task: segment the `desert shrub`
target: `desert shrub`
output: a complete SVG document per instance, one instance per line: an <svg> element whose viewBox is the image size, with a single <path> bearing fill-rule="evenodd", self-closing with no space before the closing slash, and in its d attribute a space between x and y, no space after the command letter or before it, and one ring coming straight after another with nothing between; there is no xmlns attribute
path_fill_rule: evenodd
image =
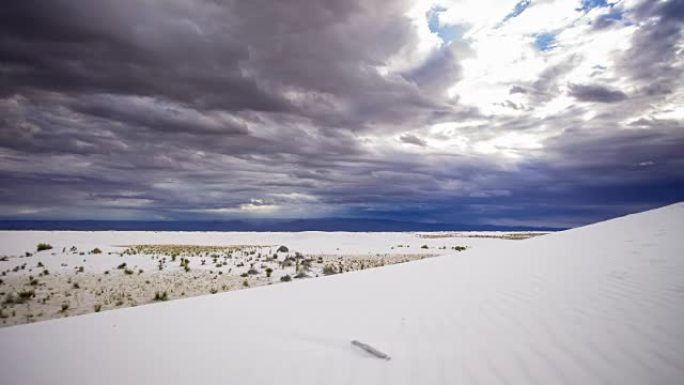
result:
<svg viewBox="0 0 684 385"><path fill-rule="evenodd" d="M258 275L259 273L259 271L258 270L254 268L250 268L247 273L250 275Z"/></svg>
<svg viewBox="0 0 684 385"><path fill-rule="evenodd" d="M95 248L89 253L94 254L98 254L102 253L102 250L98 248Z"/></svg>
<svg viewBox="0 0 684 385"><path fill-rule="evenodd" d="M270 278L273 271L273 269L269 267L265 269L266 275L266 276Z"/></svg>
<svg viewBox="0 0 684 385"><path fill-rule="evenodd" d="M50 274L48 270L46 269L41 273L46 276Z"/></svg>
<svg viewBox="0 0 684 385"><path fill-rule="evenodd" d="M43 268L44 267L43 263L39 261L37 264L38 269L39 268Z"/></svg>
<svg viewBox="0 0 684 385"><path fill-rule="evenodd" d="M245 287L249 287L249 283L248 280L244 280L243 282L243 286Z"/></svg>
<svg viewBox="0 0 684 385"><path fill-rule="evenodd" d="M100 304L95 304L94 307L94 311L96 312L100 312L101 310L102 305Z"/></svg>
<svg viewBox="0 0 684 385"><path fill-rule="evenodd" d="M293 262L290 260L284 260L281 264L282 267L289 267L293 266Z"/></svg>
<svg viewBox="0 0 684 385"><path fill-rule="evenodd" d="M79 273L83 273L84 271L84 267L82 266L80 266L77 271Z"/></svg>
<svg viewBox="0 0 684 385"><path fill-rule="evenodd" d="M155 295L154 300L157 301L166 301L168 298L168 294L165 290L164 292L156 292Z"/></svg>
<svg viewBox="0 0 684 385"><path fill-rule="evenodd" d="M218 291L219 290L215 288L211 288L210 291L211 294L216 294Z"/></svg>
<svg viewBox="0 0 684 385"><path fill-rule="evenodd" d="M124 261L123 263L122 263L116 267L118 268L116 269L121 269L119 270L125 269L127 265L126 264Z"/></svg>
<svg viewBox="0 0 684 385"><path fill-rule="evenodd" d="M289 251L288 247L284 246L285 245L281 245L277 250L277 252L281 252L285 253L289 252Z"/></svg>
<svg viewBox="0 0 684 385"><path fill-rule="evenodd" d="M72 287L75 289L79 289L80 287L81 286L77 283L73 283Z"/></svg>
<svg viewBox="0 0 684 385"><path fill-rule="evenodd" d="M134 274L134 271L130 269L125 269L124 272L126 275L130 275Z"/></svg>
<svg viewBox="0 0 684 385"><path fill-rule="evenodd" d="M239 275L242 277L247 277L250 275L246 272Z"/></svg>
<svg viewBox="0 0 684 385"><path fill-rule="evenodd" d="M189 272L191 270L187 264L185 264L184 267L185 272Z"/></svg>
<svg viewBox="0 0 684 385"><path fill-rule="evenodd" d="M323 274L326 275L332 275L337 273L337 270L334 265L326 264L323 268Z"/></svg>
<svg viewBox="0 0 684 385"><path fill-rule="evenodd" d="M307 272L305 270L301 270L300 272L296 274L294 278L300 279L301 278L309 278L309 275L305 273Z"/></svg>
<svg viewBox="0 0 684 385"><path fill-rule="evenodd" d="M50 244L44 243L39 243L37 246L37 250L38 252L46 250L49 250L53 248Z"/></svg>
<svg viewBox="0 0 684 385"><path fill-rule="evenodd" d="M421 248L424 249L428 249L429 248L428 245L422 245Z"/></svg>
<svg viewBox="0 0 684 385"><path fill-rule="evenodd" d="M138 272L139 275L143 274L144 270L143 269L139 269Z"/></svg>
<svg viewBox="0 0 684 385"><path fill-rule="evenodd" d="M61 312L65 312L69 309L69 305L70 306L68 302L66 302L61 305Z"/></svg>
<svg viewBox="0 0 684 385"><path fill-rule="evenodd" d="M466 247L462 246L455 246L453 247L452 248L452 249L460 252L461 251L462 251L466 250Z"/></svg>
<svg viewBox="0 0 684 385"><path fill-rule="evenodd" d="M281 277L280 276L280 281L284 282L288 282L292 280L292 277L289 275L285 275Z"/></svg>
<svg viewBox="0 0 684 385"><path fill-rule="evenodd" d="M35 291L33 290L26 290L18 293L19 298L25 300L35 297Z"/></svg>
<svg viewBox="0 0 684 385"><path fill-rule="evenodd" d="M36 286L40 283L39 282L37 279L31 278L30 278L29 283L32 286Z"/></svg>

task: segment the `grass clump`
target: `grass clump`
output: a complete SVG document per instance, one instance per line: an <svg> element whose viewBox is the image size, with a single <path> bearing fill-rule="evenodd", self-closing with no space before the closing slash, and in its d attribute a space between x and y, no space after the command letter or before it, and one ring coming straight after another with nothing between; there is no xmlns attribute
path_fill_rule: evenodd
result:
<svg viewBox="0 0 684 385"><path fill-rule="evenodd" d="M46 243L39 243L37 246L37 250L38 252L46 250L49 250L53 248L50 244Z"/></svg>

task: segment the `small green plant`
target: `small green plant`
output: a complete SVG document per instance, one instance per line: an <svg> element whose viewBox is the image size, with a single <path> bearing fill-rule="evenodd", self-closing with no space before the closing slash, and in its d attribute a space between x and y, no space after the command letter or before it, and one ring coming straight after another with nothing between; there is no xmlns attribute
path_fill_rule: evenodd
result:
<svg viewBox="0 0 684 385"><path fill-rule="evenodd" d="M102 307L102 305L100 304L95 304L94 307L94 311L96 312L100 312Z"/></svg>
<svg viewBox="0 0 684 385"><path fill-rule="evenodd" d="M243 287L248 287L250 286L248 280L244 280L243 283Z"/></svg>
<svg viewBox="0 0 684 385"><path fill-rule="evenodd" d="M46 243L39 243L37 246L37 250L38 252L46 250L49 250L53 248L50 244Z"/></svg>

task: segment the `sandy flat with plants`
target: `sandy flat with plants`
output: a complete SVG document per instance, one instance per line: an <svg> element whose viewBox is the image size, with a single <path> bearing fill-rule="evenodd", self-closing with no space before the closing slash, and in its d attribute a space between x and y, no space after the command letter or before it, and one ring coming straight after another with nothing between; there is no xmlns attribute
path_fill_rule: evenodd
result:
<svg viewBox="0 0 684 385"><path fill-rule="evenodd" d="M293 233L147 232L68 232L0 231L0 325L7 326L177 299L289 282L374 268L447 254L459 253L473 247L485 247L493 243L525 238L527 233L335 233L315 232Z"/></svg>

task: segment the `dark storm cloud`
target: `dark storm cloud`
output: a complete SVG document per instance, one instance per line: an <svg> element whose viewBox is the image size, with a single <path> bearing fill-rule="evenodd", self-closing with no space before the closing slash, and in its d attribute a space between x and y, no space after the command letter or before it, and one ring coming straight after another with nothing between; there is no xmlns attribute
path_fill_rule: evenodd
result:
<svg viewBox="0 0 684 385"><path fill-rule="evenodd" d="M424 146L426 145L426 141L414 135L410 134L405 134L399 137L400 141L405 143L412 144L420 146Z"/></svg>
<svg viewBox="0 0 684 385"><path fill-rule="evenodd" d="M594 84L571 84L570 95L585 102L541 119L528 113L564 92L563 77L577 67L581 58L574 55L547 67L536 80L509 83L511 99L524 96L526 105L506 99L500 103L522 116L490 116L446 96L448 89L464 78L463 59L477 56L466 40L457 39L432 50L416 63L388 72L383 69L406 53L421 51L413 22L406 15L412 1L288 1L150 0L48 1L11 1L0 7L0 209L5 217L195 219L248 216L251 208L281 207L283 211L266 215L309 217L336 215L453 223L483 222L485 217L524 222L528 217L551 225L557 216L577 216L577 223L625 209L608 203L599 216L589 205L607 194L627 193L634 208L678 198L673 186L681 182L682 123L648 116L629 122L628 131L620 131L625 110L642 108L677 89L680 71L675 48L681 35L681 0L641 6L624 14L635 20L655 20L637 28L631 49L623 53L620 70L638 83L634 94ZM459 138L473 146L513 133L537 133L544 126L560 132L540 149L509 149L505 143L493 145L525 159L518 164L492 155L440 148L441 142ZM464 123L449 133L433 134L428 127L443 122ZM646 191L657 184L665 192L660 195ZM596 116L590 122L581 118L590 111Z"/></svg>
<svg viewBox="0 0 684 385"><path fill-rule="evenodd" d="M627 73L642 87L645 94L669 94L677 84L681 84L683 72L681 65L676 65L682 61L681 52L678 48L682 40L682 29L684 25L684 0L671 0L669 1L643 1L631 13L636 20L642 21L642 25L633 35L631 48L626 51L622 59L622 65Z"/></svg>
<svg viewBox="0 0 684 385"><path fill-rule="evenodd" d="M626 99L627 95L623 92L619 90L615 90L601 85L591 85L571 84L569 94L576 99L582 101L609 103L619 102Z"/></svg>

